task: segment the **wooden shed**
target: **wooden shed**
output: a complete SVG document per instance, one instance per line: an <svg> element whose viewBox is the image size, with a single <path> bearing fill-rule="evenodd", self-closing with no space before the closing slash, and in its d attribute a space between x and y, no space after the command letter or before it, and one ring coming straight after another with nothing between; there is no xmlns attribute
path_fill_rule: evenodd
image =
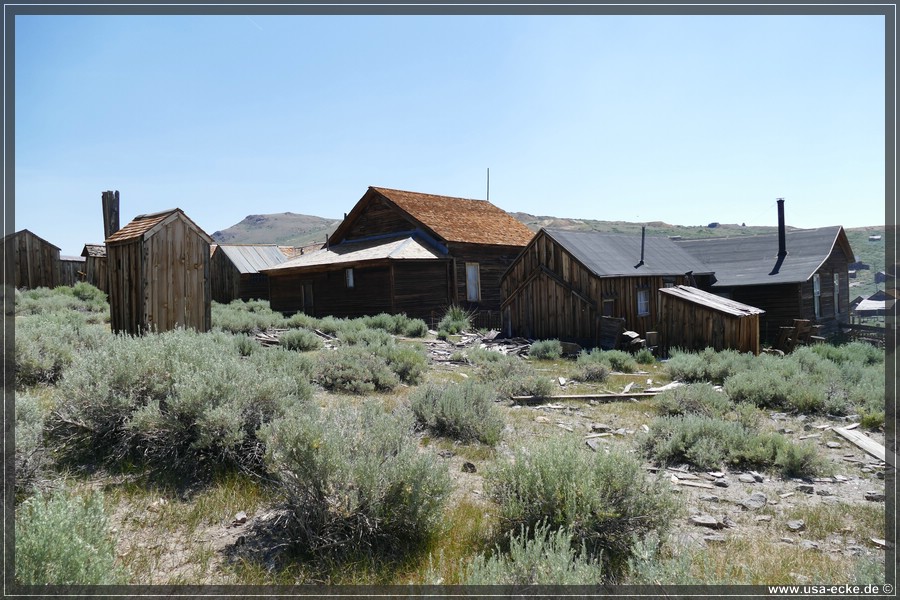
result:
<svg viewBox="0 0 900 600"><path fill-rule="evenodd" d="M83 249L81 256L85 259L84 271L86 275L86 281L104 292L108 292L108 277L106 247L104 244L86 244Z"/></svg>
<svg viewBox="0 0 900 600"><path fill-rule="evenodd" d="M660 345L664 354L671 348L680 348L684 350L697 351L710 347L718 351L729 349L760 354L759 316L764 313L761 309L730 300L690 286L678 285L658 290L658 307L660 318Z"/></svg>
<svg viewBox="0 0 900 600"><path fill-rule="evenodd" d="M84 257L80 256L70 256L60 255L60 285L65 285L72 286L81 281L86 281L86 261Z"/></svg>
<svg viewBox="0 0 900 600"><path fill-rule="evenodd" d="M711 270L664 237L611 234L589 231L567 231L546 229L540 230L502 277L501 288L503 295L505 333L535 339L559 339L591 347L600 346L602 316L624 319L624 326L644 337L648 331L658 331L659 323L656 292L659 288L708 279Z"/></svg>
<svg viewBox="0 0 900 600"><path fill-rule="evenodd" d="M181 327L207 331L211 325L210 250L211 238L178 208L158 213L139 216L106 240L109 280L109 297L112 331L138 334L150 331L161 332Z"/></svg>
<svg viewBox="0 0 900 600"><path fill-rule="evenodd" d="M850 309L849 266L854 256L845 232L840 225L814 229L797 229L773 234L678 241L679 246L715 270L715 280L705 290L766 311L759 319L763 341L775 343L781 327L793 325L795 319L807 320L820 327L823 334L837 331L840 323L849 323Z"/></svg>
<svg viewBox="0 0 900 600"><path fill-rule="evenodd" d="M40 287L52 288L61 285L60 262L60 248L33 233L26 228L4 238L4 253L6 264L7 281L19 289L32 289Z"/></svg>
<svg viewBox="0 0 900 600"><path fill-rule="evenodd" d="M259 270L286 262L287 258L277 245L219 244L213 246L211 254L210 274L211 280L212 300L222 303L227 303L233 300L269 299L269 289L268 276Z"/></svg>
<svg viewBox="0 0 900 600"><path fill-rule="evenodd" d="M499 325L500 293L500 276L534 235L526 226L490 202L375 187L370 187L328 240L326 248L299 256L280 265L263 270L270 278L271 308L288 313L302 311L315 316L331 315L343 317L402 312L426 320L442 314L450 304L457 304L474 313L493 315Z"/></svg>

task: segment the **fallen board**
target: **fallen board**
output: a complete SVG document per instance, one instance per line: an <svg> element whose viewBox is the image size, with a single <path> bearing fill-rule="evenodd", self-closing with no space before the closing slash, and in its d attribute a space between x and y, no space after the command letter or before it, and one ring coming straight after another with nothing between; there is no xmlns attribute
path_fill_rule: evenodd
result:
<svg viewBox="0 0 900 600"><path fill-rule="evenodd" d="M840 435L860 448L882 461L885 461L885 447L870 439L860 432L846 428L834 428L833 430Z"/></svg>
<svg viewBox="0 0 900 600"><path fill-rule="evenodd" d="M565 395L555 395L542 397L540 396L513 396L511 400L518 401L554 400L563 399L579 399L583 400L592 399L616 399L642 397L651 397L657 395L656 392L639 392L626 394L618 393L579 394Z"/></svg>

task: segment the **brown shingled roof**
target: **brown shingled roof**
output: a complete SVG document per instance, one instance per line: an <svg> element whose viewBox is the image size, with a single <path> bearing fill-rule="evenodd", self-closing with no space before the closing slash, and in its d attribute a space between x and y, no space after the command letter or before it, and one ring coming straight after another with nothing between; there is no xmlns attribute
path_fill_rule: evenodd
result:
<svg viewBox="0 0 900 600"><path fill-rule="evenodd" d="M533 232L506 212L485 200L476 200L413 192L377 187L370 187L363 201L374 192L383 197L440 237L449 242L514 246L526 246L533 236Z"/></svg>
<svg viewBox="0 0 900 600"><path fill-rule="evenodd" d="M184 219L191 223L206 240L211 243L212 239L188 217L184 213L181 209L176 208L157 213L141 215L134 218L131 222L108 238L105 243L111 243L127 241L139 238L167 219L176 214L180 214Z"/></svg>

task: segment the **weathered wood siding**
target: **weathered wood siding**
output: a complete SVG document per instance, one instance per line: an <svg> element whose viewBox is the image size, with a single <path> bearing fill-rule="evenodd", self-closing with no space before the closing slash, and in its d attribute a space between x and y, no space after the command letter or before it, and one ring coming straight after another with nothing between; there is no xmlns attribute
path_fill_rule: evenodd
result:
<svg viewBox="0 0 900 600"><path fill-rule="evenodd" d="M711 347L718 351L728 349L759 354L760 348L759 315L738 316L728 314L657 291L659 299L660 329L660 345L664 353L673 348L678 348L691 351L698 351Z"/></svg>
<svg viewBox="0 0 900 600"><path fill-rule="evenodd" d="M311 315L317 317L332 316L344 318L353 318L385 312L395 314L404 313L413 318L425 318L436 305L445 308L448 304L448 264L446 260L434 261L396 261L365 266L353 266L354 288L348 288L346 282L346 267L311 273L269 276L270 304L273 309L288 314L303 312L304 301L309 306L308 298L303 297L311 291L313 296Z"/></svg>
<svg viewBox="0 0 900 600"><path fill-rule="evenodd" d="M269 300L269 281L267 275L260 273L245 273L240 276L238 297L242 300L247 301L255 299L265 300Z"/></svg>
<svg viewBox="0 0 900 600"><path fill-rule="evenodd" d="M27 230L23 230L4 238L6 267L8 275L8 281L13 282L16 288L25 289L32 289L40 287L52 288L61 284L60 263L60 250L56 247Z"/></svg>
<svg viewBox="0 0 900 600"><path fill-rule="evenodd" d="M359 215L346 235L343 241L347 241L391 233L408 232L417 228L415 224L381 198L376 198L368 204L364 213Z"/></svg>
<svg viewBox="0 0 900 600"><path fill-rule="evenodd" d="M85 258L85 265L86 281L101 290L108 293L109 289L108 280L107 257L97 257L89 256Z"/></svg>
<svg viewBox="0 0 900 600"><path fill-rule="evenodd" d="M548 236L540 232L508 270L500 285L510 334L535 339L553 338L590 345L597 342L599 316L610 316L625 319L627 328L643 336L649 331L659 331L657 290L667 284L690 284L685 276L598 277L584 266L567 251ZM638 315L638 294L640 290L648 290L649 310L647 315Z"/></svg>
<svg viewBox="0 0 900 600"><path fill-rule="evenodd" d="M236 299L240 298L241 279L241 275L239 271L225 253L220 250L216 250L210 259L210 273L211 299L220 303L228 303Z"/></svg>
<svg viewBox="0 0 900 600"><path fill-rule="evenodd" d="M86 260L60 260L60 285L66 285L71 286L81 281L86 281Z"/></svg>
<svg viewBox="0 0 900 600"><path fill-rule="evenodd" d="M207 332L211 326L209 267L209 244L183 219L173 219L145 237L124 243L110 243L107 248L110 276L111 326L113 330L137 334L149 331L163 332L181 327Z"/></svg>
<svg viewBox="0 0 900 600"><path fill-rule="evenodd" d="M452 283L455 291L453 301L469 310L483 310L496 311L500 310L502 299L500 283L503 274L510 266L522 250L521 247L498 246L465 244L451 244L449 250L455 264ZM481 301L476 302L468 302L467 297L466 263L477 263L479 267Z"/></svg>
<svg viewBox="0 0 900 600"><path fill-rule="evenodd" d="M109 270L109 299L111 315L110 327L115 332L141 333L145 321L144 316L143 287L144 277L143 244L141 239L124 243L107 245L107 258Z"/></svg>

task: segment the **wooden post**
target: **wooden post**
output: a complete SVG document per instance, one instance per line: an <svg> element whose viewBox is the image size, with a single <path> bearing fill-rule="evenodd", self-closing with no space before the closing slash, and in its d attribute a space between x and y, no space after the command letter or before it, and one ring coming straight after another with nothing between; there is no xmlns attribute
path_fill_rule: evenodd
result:
<svg viewBox="0 0 900 600"><path fill-rule="evenodd" d="M104 240L107 239L120 229L119 214L119 191L106 191L102 193L102 205L104 225Z"/></svg>

